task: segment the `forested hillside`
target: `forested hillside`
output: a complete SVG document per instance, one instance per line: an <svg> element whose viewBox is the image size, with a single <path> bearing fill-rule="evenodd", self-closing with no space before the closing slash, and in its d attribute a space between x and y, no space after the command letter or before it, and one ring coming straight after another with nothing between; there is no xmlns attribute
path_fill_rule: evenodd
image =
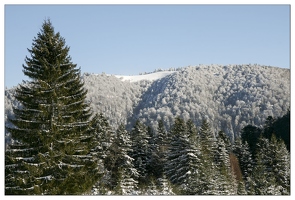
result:
<svg viewBox="0 0 295 200"><path fill-rule="evenodd" d="M286 113L290 106L290 70L270 66L250 65L232 65L228 66L214 65L201 65L181 68L171 71L165 76L157 78L158 71L151 73L149 77L157 77L154 79L149 78L145 79L143 75L135 77L131 76L126 80L119 76L103 74L92 74L86 73L81 76L85 83L85 88L88 90L87 99L95 112L102 113L109 121L111 126L115 129L122 123L127 125L128 129L131 129L137 119L141 119L146 125L156 128L158 119L163 119L166 129L170 128L176 116L182 116L185 120L192 119L195 124L200 126L203 119L206 119L212 126L214 132L222 130L234 141L235 137L239 136L241 130L245 125L250 124L261 127L268 116L277 117L281 116ZM12 105L19 105L13 98L14 88L5 90L5 115L12 116Z"/></svg>
<svg viewBox="0 0 295 200"><path fill-rule="evenodd" d="M50 20L45 20L40 31L33 40L32 48L28 49L30 57L26 56L23 71L30 80L5 91L5 131L6 137L5 160L5 195L14 195L173 195L290 195L290 70L256 65L208 66L199 66L157 71L136 76L81 74L76 64L72 63L68 47L59 32L55 32Z"/></svg>
<svg viewBox="0 0 295 200"><path fill-rule="evenodd" d="M290 105L290 73L288 69L283 69L272 67L249 65L234 65L232 66L208 66L186 67L176 73L154 82L151 85L143 95L138 105L134 110L134 119L139 118L155 127L158 119L163 119L167 127L171 126L175 116L182 116L185 120L192 119L196 125L200 125L203 119L208 120L213 126L213 131L223 130L232 138L239 135L239 131L247 124L252 124L260 127L268 116L278 117L285 114Z"/></svg>

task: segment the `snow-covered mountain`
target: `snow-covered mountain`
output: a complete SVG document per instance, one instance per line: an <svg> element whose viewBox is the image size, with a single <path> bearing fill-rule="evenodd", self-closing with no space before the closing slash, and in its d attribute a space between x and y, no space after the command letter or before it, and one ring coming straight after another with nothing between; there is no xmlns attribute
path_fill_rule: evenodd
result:
<svg viewBox="0 0 295 200"><path fill-rule="evenodd" d="M275 67L254 65L230 65L226 66L218 65L200 65L181 68L174 71L160 71L148 74L133 76L110 75L104 74L93 74L85 73L82 77L88 90L87 98L95 112L102 112L109 120L111 125L116 129L120 123L127 124L128 129L132 127L135 120L140 119L147 124L153 127L157 127L157 120L163 119L167 128L171 126L176 116L180 116L187 120L190 118L199 126L203 119L207 119L215 132L223 130L232 138L239 136L239 132L245 125L250 124L262 126L266 118L270 115L274 117L282 116L290 107L290 70ZM12 110L12 105L18 105L14 100L13 95L14 88L5 91L5 113L7 117L13 115Z"/></svg>

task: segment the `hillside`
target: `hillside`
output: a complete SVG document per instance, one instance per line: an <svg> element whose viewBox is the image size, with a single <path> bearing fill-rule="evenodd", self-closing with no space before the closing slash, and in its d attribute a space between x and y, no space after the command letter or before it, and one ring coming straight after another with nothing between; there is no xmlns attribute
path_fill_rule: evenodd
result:
<svg viewBox="0 0 295 200"><path fill-rule="evenodd" d="M147 124L153 127L157 127L157 120L163 119L167 128L171 126L175 116L181 116L186 120L190 118L199 126L203 119L207 118L215 132L223 130L233 139L238 136L240 131L245 125L250 124L258 126L263 126L265 119L269 116L278 117L284 115L290 107L290 70L275 67L254 65L232 65L228 66L214 65L200 65L181 68L175 71L163 71L147 74L135 76L105 75L107 74L83 74L82 77L88 90L87 98L93 108L94 112L102 112L109 120L111 125L116 129L120 123L126 124L129 129L133 126L135 119L140 119ZM5 117L13 115L12 110L13 105L17 106L17 102L14 101L13 94L14 89L12 88L5 91Z"/></svg>

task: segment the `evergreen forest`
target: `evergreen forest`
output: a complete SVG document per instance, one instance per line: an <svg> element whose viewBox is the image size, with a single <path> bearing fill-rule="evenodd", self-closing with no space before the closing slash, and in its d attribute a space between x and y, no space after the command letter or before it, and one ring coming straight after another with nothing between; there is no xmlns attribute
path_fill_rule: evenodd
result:
<svg viewBox="0 0 295 200"><path fill-rule="evenodd" d="M290 195L290 79L288 70L257 65L188 67L179 69L170 69L168 75L155 80L122 81L120 77L104 74L100 75L88 74L81 75L80 69L72 62L69 54L70 48L66 45L65 40L54 28L50 20L45 20L40 31L35 38L23 65L23 73L30 79L16 87L5 91L5 195L12 195ZM159 73L160 69L153 73Z"/></svg>

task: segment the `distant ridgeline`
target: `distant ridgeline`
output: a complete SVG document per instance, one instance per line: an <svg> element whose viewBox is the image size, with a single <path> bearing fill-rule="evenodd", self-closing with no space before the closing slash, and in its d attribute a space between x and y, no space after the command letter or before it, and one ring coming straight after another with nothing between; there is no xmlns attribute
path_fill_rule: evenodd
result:
<svg viewBox="0 0 295 200"><path fill-rule="evenodd" d="M290 107L290 70L276 67L253 65L230 65L226 66L218 65L200 65L181 68L173 70L158 70L154 72L136 76L124 76L101 74L92 74L86 73L81 76L85 83L85 87L88 91L87 98L95 113L101 113L108 119L111 126L115 129L121 124L127 124L127 128L130 130L137 119L150 126L155 129L158 124L158 120L162 119L166 128L169 129L173 124L175 117L179 116L185 120L191 119L198 127L206 118L215 134L222 129L229 137L233 141L241 135L241 130L248 125L255 126L259 128L263 127L269 116L276 119L285 115ZM13 96L14 88L5 90L5 121L8 126L7 116L13 116L12 106L20 106L15 100ZM9 140L8 134L5 140Z"/></svg>

